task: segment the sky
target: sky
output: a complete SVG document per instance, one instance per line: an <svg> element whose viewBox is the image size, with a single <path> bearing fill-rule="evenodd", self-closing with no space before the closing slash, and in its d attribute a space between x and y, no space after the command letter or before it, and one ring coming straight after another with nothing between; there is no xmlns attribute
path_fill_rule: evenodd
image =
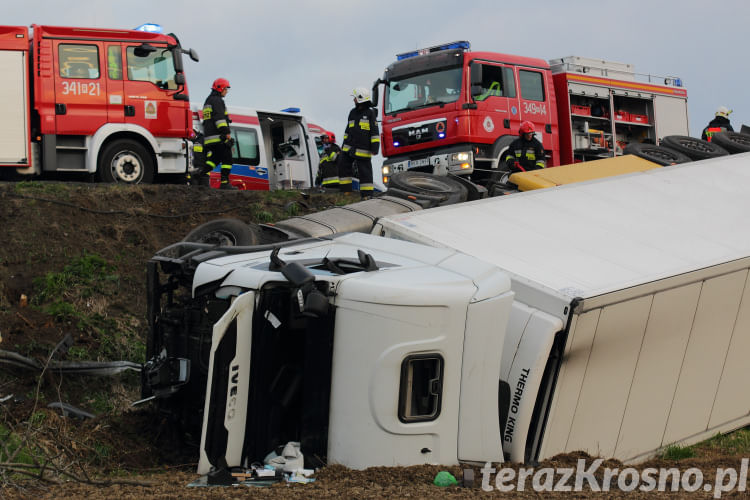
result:
<svg viewBox="0 0 750 500"><path fill-rule="evenodd" d="M456 40L469 40L473 50L498 52L540 58L547 60L573 55L632 64L636 73L681 77L687 90L690 134L697 138L720 104L735 111L729 116L736 131L744 123L750 125L750 61L747 55L750 0L699 1L695 0L539 0L531 2L496 0L382 0L378 1L342 0L227 0L207 2L184 0L177 2L147 0L81 0L51 1L28 0L21 2L4 2L2 23L8 25L39 24L111 28L133 28L147 22L158 23L168 32L176 33L184 48L194 48L201 57L197 64L186 58L186 71L191 101L202 104L215 77L226 77L232 85L226 104L268 110L299 107L307 119L334 132L340 144L352 102L351 91L356 86L370 87L398 53Z"/></svg>

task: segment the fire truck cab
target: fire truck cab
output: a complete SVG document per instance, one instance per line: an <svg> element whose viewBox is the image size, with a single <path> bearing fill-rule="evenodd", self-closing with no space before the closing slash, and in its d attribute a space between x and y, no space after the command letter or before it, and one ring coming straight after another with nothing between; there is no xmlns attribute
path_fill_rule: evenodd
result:
<svg viewBox="0 0 750 500"><path fill-rule="evenodd" d="M460 41L396 55L398 60L387 67L382 78L376 81L373 88L376 104L379 99L379 85L384 84L382 154L387 158L383 166L384 182L396 171L416 170L445 175L449 173L478 176L488 175L498 168L502 154L517 136L520 123L527 120L535 124L537 138L543 143L549 165L559 165L558 121L554 87L549 65L545 60L487 52L471 52L469 42Z"/></svg>
<svg viewBox="0 0 750 500"><path fill-rule="evenodd" d="M46 172L73 172L93 174L102 182L150 183L157 173L184 173L187 166L187 141L191 128L189 104L182 54L187 52L194 61L199 59L194 50L183 50L175 35L139 30L92 29L32 25L31 30L24 26L0 26L0 108L3 118L0 128L0 174L40 174Z"/></svg>

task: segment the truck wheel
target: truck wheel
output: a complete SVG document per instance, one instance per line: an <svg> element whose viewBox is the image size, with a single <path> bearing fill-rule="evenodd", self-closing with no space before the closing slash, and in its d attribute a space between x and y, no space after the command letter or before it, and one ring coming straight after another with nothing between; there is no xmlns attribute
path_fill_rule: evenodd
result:
<svg viewBox="0 0 750 500"><path fill-rule="evenodd" d="M224 218L210 221L199 226L189 232L183 241L188 242L215 244L222 246L252 246L258 244L258 238L257 234L250 225L240 220L231 218Z"/></svg>
<svg viewBox="0 0 750 500"><path fill-rule="evenodd" d="M105 148L101 154L97 172L100 181L108 183L138 184L143 183L152 183L154 179L154 164L152 156L146 148L137 141L130 139L119 139L114 141Z"/></svg>
<svg viewBox="0 0 750 500"><path fill-rule="evenodd" d="M686 163L692 161L690 157L682 153L663 146L657 146L652 144L638 143L629 143L622 152L625 154L631 154L643 158L659 165L666 166L682 163Z"/></svg>
<svg viewBox="0 0 750 500"><path fill-rule="evenodd" d="M712 137L712 144L715 144L725 149L731 154L750 152L750 135L734 132L726 131L728 132L723 132L715 133Z"/></svg>
<svg viewBox="0 0 750 500"><path fill-rule="evenodd" d="M438 196L441 200L440 205L447 205L465 201L468 196L468 190L462 183L451 178L427 173L406 171L397 173L392 176L388 185L396 189L412 193L417 197L421 195L426 195L432 197Z"/></svg>
<svg viewBox="0 0 750 500"><path fill-rule="evenodd" d="M665 146L671 149L682 153L694 160L699 160L728 155L729 153L720 146L710 142L687 136L673 135L665 137L661 140L661 145Z"/></svg>

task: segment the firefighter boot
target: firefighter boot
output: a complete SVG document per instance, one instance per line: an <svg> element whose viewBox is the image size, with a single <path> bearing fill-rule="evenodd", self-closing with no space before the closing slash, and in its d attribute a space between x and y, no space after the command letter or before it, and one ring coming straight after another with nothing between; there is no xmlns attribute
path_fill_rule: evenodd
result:
<svg viewBox="0 0 750 500"><path fill-rule="evenodd" d="M227 166L222 165L220 166L221 170L220 185L219 189L226 190L237 190L238 188L232 185L229 180L229 176L231 169L231 165Z"/></svg>

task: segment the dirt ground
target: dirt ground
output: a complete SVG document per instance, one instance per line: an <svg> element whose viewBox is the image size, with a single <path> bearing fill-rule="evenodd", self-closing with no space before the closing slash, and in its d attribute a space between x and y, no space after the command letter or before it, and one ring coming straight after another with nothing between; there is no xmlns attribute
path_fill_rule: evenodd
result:
<svg viewBox="0 0 750 500"><path fill-rule="evenodd" d="M55 359L142 360L146 326L145 264L155 251L183 238L195 226L218 217L232 217L255 223L274 221L342 203L336 196L323 194L230 192L178 185L126 186L51 182L0 183L0 224L3 236L0 248L0 351L11 351L44 364L55 346L69 334L74 342L68 351L55 353ZM431 483L437 472L448 469L461 483L462 467L423 466L355 471L332 465L317 472L314 484L278 484L268 487L229 487L187 488L196 478L197 458L182 443L168 442L162 423L145 405L134 409L129 404L139 398L140 377L133 372L102 378L49 374L0 363L0 498L240 498L464 498L475 497L534 498L543 497L586 498L595 496L641 498L684 497L687 493L589 492L550 493L482 491L480 469L476 468L474 486L439 488ZM639 471L646 467L697 467L710 479L718 466L739 468L742 455L708 447L695 457L680 460L657 460L638 466ZM63 401L96 415L94 419L78 420L46 407L53 401ZM537 468L575 465L579 458L593 459L584 455L570 454L539 464ZM38 474L40 464L46 468L45 480L28 476ZM700 490L695 498L710 498L712 493ZM740 498L744 493L734 492L722 498Z"/></svg>

